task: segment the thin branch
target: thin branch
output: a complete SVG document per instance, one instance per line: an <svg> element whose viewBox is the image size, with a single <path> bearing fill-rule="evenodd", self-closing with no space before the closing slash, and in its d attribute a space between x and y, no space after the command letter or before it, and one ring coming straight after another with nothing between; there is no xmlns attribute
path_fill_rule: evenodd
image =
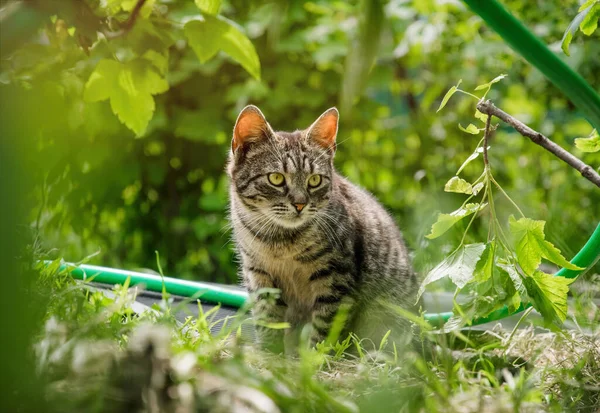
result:
<svg viewBox="0 0 600 413"><path fill-rule="evenodd" d="M492 115L488 114L486 121L485 129L484 133L483 152L484 163L486 170L489 168L488 151L488 144L491 133L491 121Z"/></svg>
<svg viewBox="0 0 600 413"><path fill-rule="evenodd" d="M130 31L133 28L142 8L147 0L138 0L131 13L128 19L118 31L110 32L103 32L107 39L113 39L124 35Z"/></svg>
<svg viewBox="0 0 600 413"><path fill-rule="evenodd" d="M535 143L541 146L568 164L581 173L581 175L600 188L600 175L590 166L586 164L578 158L542 134L532 129L512 116L498 108L490 100L481 100L477 105L477 109L484 114L495 116L511 126L523 136L528 138Z"/></svg>

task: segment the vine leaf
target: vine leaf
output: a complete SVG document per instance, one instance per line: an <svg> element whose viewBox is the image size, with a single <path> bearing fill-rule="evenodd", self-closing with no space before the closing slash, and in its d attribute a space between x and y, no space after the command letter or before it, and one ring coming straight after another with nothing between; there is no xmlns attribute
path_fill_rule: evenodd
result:
<svg viewBox="0 0 600 413"><path fill-rule="evenodd" d="M469 124L465 129L460 123L459 125L459 129L464 132L475 135L478 135L480 131L475 125L471 124Z"/></svg>
<svg viewBox="0 0 600 413"><path fill-rule="evenodd" d="M84 100L88 102L95 102L109 100L113 112L123 124L140 136L144 133L155 109L154 95L168 91L168 82L156 72L150 62L144 59L136 59L127 63L121 63L114 60L102 59L88 79L84 92Z"/></svg>
<svg viewBox="0 0 600 413"><path fill-rule="evenodd" d="M590 1L581 6L583 7L585 4L589 4L586 8L582 9L580 8L579 12L569 25L566 30L561 41L561 47L564 53L568 56L570 56L569 47L573 37L576 32L580 27L583 21L591 10L594 5Z"/></svg>
<svg viewBox="0 0 600 413"><path fill-rule="evenodd" d="M220 9L221 4L221 0L195 0L195 3L198 8L204 13L206 13L210 15L217 15Z"/></svg>
<svg viewBox="0 0 600 413"><path fill-rule="evenodd" d="M551 243L545 240L545 236L544 231L545 221L538 221L527 218L522 218L517 221L512 215L509 219L510 229L515 241L515 249L518 262L526 275L532 275L537 269L541 262L542 257L560 266L573 270L581 270L582 268L572 264L563 257L560 250Z"/></svg>
<svg viewBox="0 0 600 413"><path fill-rule="evenodd" d="M588 138L579 138L575 139L575 144L577 148L584 152L596 152L600 151L600 135L596 129L594 129Z"/></svg>
<svg viewBox="0 0 600 413"><path fill-rule="evenodd" d="M524 285L527 291L527 294L533 303L534 307L539 311L547 322L552 323L558 323L562 322L566 319L567 311L567 294L569 290L569 285L575 280L544 273L538 270L532 273L530 277L525 277L524 281Z"/></svg>
<svg viewBox="0 0 600 413"><path fill-rule="evenodd" d="M444 190L446 192L460 193L472 195L476 195L484 187L483 183L479 183L474 186L465 180L457 176L453 176L445 185Z"/></svg>
<svg viewBox="0 0 600 413"><path fill-rule="evenodd" d="M477 109L476 110L474 116L479 120L484 123L486 123L489 115L487 115L481 112Z"/></svg>
<svg viewBox="0 0 600 413"><path fill-rule="evenodd" d="M469 203L449 214L439 213L437 220L432 226L430 234L426 235L426 238L431 239L437 238L449 230L453 226L463 218L481 210L487 206L487 203L482 204L476 203Z"/></svg>
<svg viewBox="0 0 600 413"><path fill-rule="evenodd" d="M473 279L473 275L477 264L486 247L484 243L476 243L461 246L434 268L430 271L420 286L417 300L420 298L427 285L444 277L449 276L452 281L457 287L462 288Z"/></svg>
<svg viewBox="0 0 600 413"><path fill-rule="evenodd" d="M501 74L489 82L479 85L475 88L475 91L486 89L487 89L488 92L492 85L500 81L509 75L505 74Z"/></svg>
<svg viewBox="0 0 600 413"><path fill-rule="evenodd" d="M165 75L168 67L168 51L165 51L165 53L160 53L152 49L149 49L144 53L142 57L150 62L154 65L161 75Z"/></svg>
<svg viewBox="0 0 600 413"><path fill-rule="evenodd" d="M482 147L478 147L463 163L460 167L456 173L456 175L459 175L460 173L466 166L468 164L475 159L482 153L483 153L483 149Z"/></svg>
<svg viewBox="0 0 600 413"><path fill-rule="evenodd" d="M594 33L598 26L598 21L600 18L600 2L595 2L591 7L591 8L585 16L579 27L580 29L585 35L590 36Z"/></svg>
<svg viewBox="0 0 600 413"><path fill-rule="evenodd" d="M456 93L462 81L462 79L460 79L457 84L457 85L451 87L448 91L443 98L441 103L439 107L436 112L436 113L443 109L449 100L452 96L452 95Z"/></svg>
<svg viewBox="0 0 600 413"><path fill-rule="evenodd" d="M482 283L488 280L492 277L493 273L495 259L495 255L496 245L494 240L485 245L485 249L482 254L480 259L477 264L475 268L473 276L473 280L478 283Z"/></svg>
<svg viewBox="0 0 600 413"><path fill-rule="evenodd" d="M202 64L216 55L220 49L242 66L246 71L256 79L260 81L260 62L255 49L251 41L230 21L220 16L205 15L202 20L192 20L185 24L184 31L186 38Z"/></svg>

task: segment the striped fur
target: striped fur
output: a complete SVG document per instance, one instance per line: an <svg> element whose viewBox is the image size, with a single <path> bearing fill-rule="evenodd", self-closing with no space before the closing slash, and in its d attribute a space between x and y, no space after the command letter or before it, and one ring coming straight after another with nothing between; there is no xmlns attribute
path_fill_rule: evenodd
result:
<svg viewBox="0 0 600 413"><path fill-rule="evenodd" d="M413 303L416 283L402 235L391 217L370 194L351 183L336 172L333 165L335 135L337 131L337 110L329 110L307 130L291 132L274 132L257 108L250 107L241 112L252 111L254 125L245 132L234 130L234 144L227 170L230 177L230 209L234 238L241 261L241 273L244 284L251 294L265 287L281 289L279 300L258 299L254 311L255 316L269 322L287 321L293 327L285 332L263 328L258 334L266 344L275 345L282 342L294 342L299 329L306 324L312 325L312 342L325 339L340 303L347 302L351 307L348 329L376 340L390 328L395 326L377 300L384 299L406 307ZM282 173L286 184L277 188L268 181L269 173ZM323 180L317 188L308 188L309 176L320 174ZM299 213L294 206L297 202L307 204ZM327 119L328 125L320 125L326 115L336 117ZM331 136L333 120L336 128Z"/></svg>

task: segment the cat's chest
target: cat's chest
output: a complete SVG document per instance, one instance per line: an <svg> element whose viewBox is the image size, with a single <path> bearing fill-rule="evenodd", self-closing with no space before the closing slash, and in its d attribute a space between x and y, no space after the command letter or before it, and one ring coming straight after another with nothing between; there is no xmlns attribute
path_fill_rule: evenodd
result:
<svg viewBox="0 0 600 413"><path fill-rule="evenodd" d="M280 256L275 256L266 250L263 255L259 252L251 259L258 265L263 268L272 276L274 286L282 290L282 298L290 308L296 308L300 311L309 310L313 307L316 298L319 294L319 289L315 282L310 280L310 276L318 269L316 264L312 263L302 263L293 259L293 254L283 254Z"/></svg>

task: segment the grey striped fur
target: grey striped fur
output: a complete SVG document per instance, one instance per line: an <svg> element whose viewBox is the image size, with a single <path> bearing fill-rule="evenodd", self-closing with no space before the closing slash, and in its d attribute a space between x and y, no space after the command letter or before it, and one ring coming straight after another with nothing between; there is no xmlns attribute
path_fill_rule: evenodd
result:
<svg viewBox="0 0 600 413"><path fill-rule="evenodd" d="M413 304L416 283L402 235L391 217L371 194L351 183L336 172L333 165L338 114L335 108L326 111L308 130L289 132L274 132L258 108L250 105L241 112L236 125L229 164L227 170L230 177L230 212L234 239L240 259L242 280L249 292L254 293L263 288L277 288L282 291L279 299L258 298L254 310L255 317L271 322L289 322L293 328L284 331L261 328L258 335L267 345L296 342L298 330L307 324L312 326L310 339L314 343L326 338L333 319L341 303L347 302L351 309L346 329L376 341L389 329L402 328L378 300L386 300L407 308ZM277 188L268 181L269 173L282 173L286 184ZM308 178L315 173L322 176L322 184L314 189L307 186ZM293 205L298 203L307 205L299 213Z"/></svg>

